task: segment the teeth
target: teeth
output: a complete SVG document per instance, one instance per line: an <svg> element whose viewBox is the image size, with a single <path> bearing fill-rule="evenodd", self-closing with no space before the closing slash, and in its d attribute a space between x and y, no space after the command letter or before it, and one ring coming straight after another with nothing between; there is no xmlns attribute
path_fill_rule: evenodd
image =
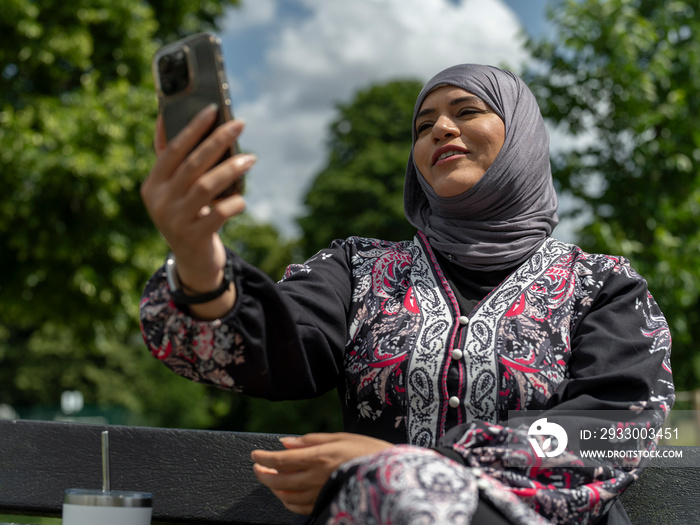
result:
<svg viewBox="0 0 700 525"><path fill-rule="evenodd" d="M443 153L438 157L438 161L461 153L461 152L452 150L454 151L448 151Z"/></svg>

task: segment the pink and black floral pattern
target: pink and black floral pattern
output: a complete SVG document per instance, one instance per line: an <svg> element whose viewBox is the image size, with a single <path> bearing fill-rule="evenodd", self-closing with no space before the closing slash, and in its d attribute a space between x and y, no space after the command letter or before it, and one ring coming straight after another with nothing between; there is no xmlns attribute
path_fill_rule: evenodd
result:
<svg viewBox="0 0 700 525"><path fill-rule="evenodd" d="M673 403L669 329L644 280L622 258L584 253L580 248L549 238L527 262L518 267L471 311L463 312L428 242L420 233L413 241L396 243L354 237L335 244L301 265L292 265L278 285L233 255L239 301L228 317L210 322L197 321L172 303L162 271L148 283L142 304L143 335L153 355L187 378L270 399L311 397L338 386L346 430L410 445L418 451L434 447L460 457L463 470L478 469L478 477L554 523L593 523L610 508L619 494L639 475L634 462L621 469L605 463L590 464L567 452L559 463L514 465L515 459L533 456L526 429L509 422L510 411L538 410L550 414L567 411L644 410L645 425L658 428ZM338 510L383 503L367 500L373 492L355 479L348 465L339 470L335 480L343 486L334 504ZM353 463L352 469L371 469L376 457ZM634 447L653 447L655 443L633 443Z"/></svg>

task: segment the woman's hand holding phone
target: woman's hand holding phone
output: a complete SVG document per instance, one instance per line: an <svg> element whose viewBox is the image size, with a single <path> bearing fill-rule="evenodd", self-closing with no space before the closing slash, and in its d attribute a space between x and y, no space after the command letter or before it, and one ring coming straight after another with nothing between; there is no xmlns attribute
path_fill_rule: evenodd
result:
<svg viewBox="0 0 700 525"><path fill-rule="evenodd" d="M176 137L166 144L165 131L160 116L156 127L155 146L157 161L141 188L142 199L155 225L165 238L177 260L177 271L183 286L192 294L213 291L222 283L226 258L224 246L217 232L229 218L241 213L246 208L242 196L238 193L217 201L217 196L247 172L255 162L255 155L238 154L217 165L223 154L240 135L244 125L239 121L230 121L218 127L210 136L197 146L202 137L210 130L217 116L216 105L211 105L202 110ZM213 319L221 317L231 310L235 301L235 288L232 284L228 292L211 302L189 306L191 313L202 319Z"/></svg>

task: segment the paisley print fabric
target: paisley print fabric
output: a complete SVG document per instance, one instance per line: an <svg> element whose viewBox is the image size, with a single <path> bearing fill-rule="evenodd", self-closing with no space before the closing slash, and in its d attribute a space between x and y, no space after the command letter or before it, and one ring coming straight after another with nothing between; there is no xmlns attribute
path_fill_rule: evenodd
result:
<svg viewBox="0 0 700 525"><path fill-rule="evenodd" d="M406 446L397 446L369 457L362 457L345 463L334 474L334 479L344 478L344 485L325 513L316 522L331 525L378 525L388 523L395 525L470 525L477 507L477 500L481 498L491 503L508 522L517 525L544 525L549 523L538 514L523 504L499 482L488 476L479 468L467 468L428 449Z"/></svg>
<svg viewBox="0 0 700 525"><path fill-rule="evenodd" d="M548 238L533 256L517 268L470 312L463 312L427 240L420 233L413 241L391 242L355 237L337 242L301 265L291 265L278 284L231 253L239 298L232 313L216 321L197 321L172 303L163 270L156 273L146 287L141 307L142 333L152 354L184 377L268 399L294 399L316 396L337 386L342 405L345 430L376 437L425 452L430 446L461 459L461 469L479 469L478 478L493 484L528 511L533 510L554 523L594 523L613 505L618 495L638 477L640 470L635 462L620 470L602 462L581 470L582 459L568 453L557 464L521 465L515 460L533 456L526 429L508 421L509 410L543 410L546 414L570 410L646 410L648 427L658 427L674 401L670 361L671 340L668 327L645 282L623 258L585 253L578 247ZM379 459L370 457L339 469L336 479L343 487L334 503L339 513L363 502L350 499L384 492L378 487L359 490L365 481L351 479L357 471L370 473ZM469 515L469 497L454 494L465 516ZM654 443L636 443L635 447L652 448Z"/></svg>
<svg viewBox="0 0 700 525"><path fill-rule="evenodd" d="M371 462L361 458L346 463L333 475L346 478L345 485L328 509L328 520L321 518L317 521L335 525L347 524L380 525L390 521L398 525L409 524L469 524L477 505L478 491L475 478L468 469L428 449L402 446L374 455ZM375 497L362 497L374 493Z"/></svg>

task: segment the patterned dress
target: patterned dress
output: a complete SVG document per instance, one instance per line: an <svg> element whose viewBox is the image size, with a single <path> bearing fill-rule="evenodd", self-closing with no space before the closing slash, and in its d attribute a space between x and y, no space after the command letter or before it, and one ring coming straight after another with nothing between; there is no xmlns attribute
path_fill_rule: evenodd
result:
<svg viewBox="0 0 700 525"><path fill-rule="evenodd" d="M636 415L635 425L658 429L674 400L670 361L671 333L645 282L624 258L584 253L579 247L548 238L533 256L504 279L471 311L460 312L460 304L425 237L419 233L413 241L391 242L355 237L336 242L301 265L291 265L278 284L233 255L238 299L230 315L215 321L198 321L172 304L163 269L147 285L141 307L143 336L153 355L179 374L193 380L268 399L310 398L338 386L346 430L405 445L346 463L335 472L323 503L324 518L333 523L468 523L479 496L493 503L514 523L578 523L596 523L641 471L638 459L621 465L581 458L569 450L555 458L536 458L526 424L519 424L512 411L536 411L542 417L567 416L569 435L575 435L591 421L566 414L621 410ZM654 449L654 439L618 444L625 449Z"/></svg>

